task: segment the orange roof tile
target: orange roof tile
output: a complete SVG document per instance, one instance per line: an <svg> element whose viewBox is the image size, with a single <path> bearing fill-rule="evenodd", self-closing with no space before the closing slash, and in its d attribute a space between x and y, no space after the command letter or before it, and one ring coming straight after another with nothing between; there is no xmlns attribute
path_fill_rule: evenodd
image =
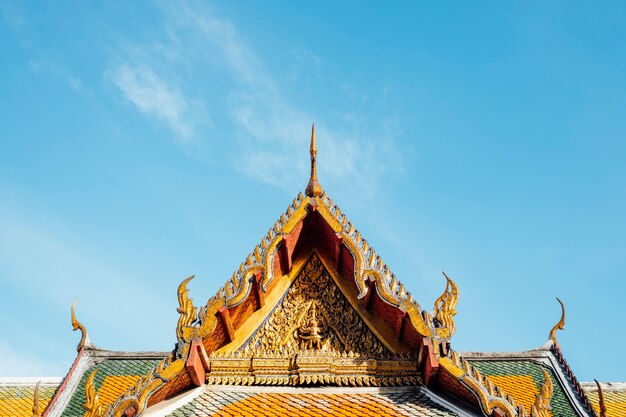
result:
<svg viewBox="0 0 626 417"><path fill-rule="evenodd" d="M4 383L0 385L0 416L5 417L31 417L33 413L33 400L35 387L35 383L17 383L13 384L9 383ZM58 383L41 383L39 389L39 400L40 412L44 411L58 387Z"/></svg>
<svg viewBox="0 0 626 417"><path fill-rule="evenodd" d="M456 414L431 400L421 391L420 387L385 388L381 389L348 388L340 389L312 388L308 389L294 388L271 388L273 389L238 387L215 387L207 386L200 396L173 412L171 416L180 417L213 416L223 417L228 416L298 416L325 417L336 416L349 417L390 416L428 416L449 417L456 416Z"/></svg>
<svg viewBox="0 0 626 417"><path fill-rule="evenodd" d="M626 416L626 386L617 389L607 388L603 383L603 392L607 415L609 417L617 417ZM600 410L599 403L599 397L597 389L587 391L587 395L592 403L595 410L599 415Z"/></svg>

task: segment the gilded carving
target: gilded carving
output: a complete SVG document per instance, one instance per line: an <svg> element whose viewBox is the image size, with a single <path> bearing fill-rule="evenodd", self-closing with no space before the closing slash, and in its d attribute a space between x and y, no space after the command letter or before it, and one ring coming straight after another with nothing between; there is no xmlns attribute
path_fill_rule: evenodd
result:
<svg viewBox="0 0 626 417"><path fill-rule="evenodd" d="M550 402L553 394L553 385L550 377L548 373L544 368L542 370L544 377L544 383L540 389L540 393L536 395L536 399L531 409L531 417L552 417Z"/></svg>
<svg viewBox="0 0 626 417"><path fill-rule="evenodd" d="M185 365L185 361L181 359L173 360L173 354L162 360L145 375L141 378L113 403L107 407L103 415L110 417L120 417L130 408L134 409L135 415L140 415L146 407L148 399L154 392L167 382L184 370Z"/></svg>
<svg viewBox="0 0 626 417"><path fill-rule="evenodd" d="M299 327L297 331L297 337L300 343L298 347L302 350L319 350L323 348L323 342L328 334L328 327L323 319L319 320L317 319L316 308L316 303L312 302L307 312L306 311L304 322Z"/></svg>
<svg viewBox="0 0 626 417"><path fill-rule="evenodd" d="M394 355L378 340L341 292L317 255L313 254L281 301L263 324L243 347L233 353L212 353L210 357L210 370L207 375L208 384L281 385L328 384L354 386L370 386L416 384L420 382L416 357L409 355Z"/></svg>
<svg viewBox="0 0 626 417"><path fill-rule="evenodd" d="M482 375L479 370L463 359L452 349L450 357L441 358L439 362L440 366L454 376L476 396L484 413L490 416L495 409L500 410L502 415L509 417L529 417L522 404L517 406L515 399L506 393L498 386L493 383L489 378Z"/></svg>
<svg viewBox="0 0 626 417"><path fill-rule="evenodd" d="M377 356L386 355L390 353L371 331L334 283L317 255L313 255L281 302L243 349L252 353L285 352L295 353L304 349L314 349L337 352L353 352L360 355Z"/></svg>
<svg viewBox="0 0 626 417"><path fill-rule="evenodd" d="M210 354L210 370L207 374L207 383L217 385L289 385L293 386L313 384L331 384L341 386L382 386L415 385L422 383L417 368L417 361L415 357L399 355L381 358L370 358L344 352L340 354L322 350L306 350L296 354L282 353L273 353L253 355L243 352L221 355L216 353Z"/></svg>
<svg viewBox="0 0 626 417"><path fill-rule="evenodd" d="M458 300L458 289L455 283L443 272L447 282L445 292L435 301L435 318L440 326L437 329L437 335L447 339L451 338L455 330L455 324L453 318L456 313L456 307Z"/></svg>
<svg viewBox="0 0 626 417"><path fill-rule="evenodd" d="M195 277L192 275L181 282L177 290L179 306L176 311L180 314L178 321L176 332L180 344L184 343L189 341L192 335L194 330L192 326L197 319L197 309L193 304L193 300L188 295L187 283Z"/></svg>
<svg viewBox="0 0 626 417"><path fill-rule="evenodd" d="M94 380L97 370L94 370L89 376L86 382L85 388L85 392L86 400L83 406L85 410L84 417L102 417L102 406L99 399L98 395L95 389L95 384Z"/></svg>
<svg viewBox="0 0 626 417"><path fill-rule="evenodd" d="M77 320L75 313L75 306L78 300L79 299L75 299L71 307L71 320L73 331L81 330L81 338L77 346L77 351L81 352L79 351L84 347L90 345L90 342L87 331L84 325Z"/></svg>

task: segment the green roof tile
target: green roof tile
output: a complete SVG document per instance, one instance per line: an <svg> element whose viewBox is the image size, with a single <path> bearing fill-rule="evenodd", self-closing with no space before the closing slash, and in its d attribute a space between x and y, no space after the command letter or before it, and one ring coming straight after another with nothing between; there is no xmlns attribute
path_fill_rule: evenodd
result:
<svg viewBox="0 0 626 417"><path fill-rule="evenodd" d="M91 367L83 373L79 384L60 417L82 417L85 411L83 407L85 400L85 387L87 378L94 370L98 370L94 379L97 391L99 390L107 376L143 376L151 369L158 364L159 360L155 359L107 359Z"/></svg>
<svg viewBox="0 0 626 417"><path fill-rule="evenodd" d="M550 403L552 411L554 417L577 417L578 415L571 404L552 369L536 362L530 361L494 360L484 361L470 360L470 363L486 376L497 375L507 376L508 375L530 375L539 390L544 381L542 369L547 370L553 382L554 392Z"/></svg>

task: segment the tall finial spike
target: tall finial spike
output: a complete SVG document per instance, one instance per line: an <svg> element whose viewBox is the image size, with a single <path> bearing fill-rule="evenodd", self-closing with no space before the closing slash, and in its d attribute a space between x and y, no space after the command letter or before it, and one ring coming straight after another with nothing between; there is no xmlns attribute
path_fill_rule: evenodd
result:
<svg viewBox="0 0 626 417"><path fill-rule="evenodd" d="M311 142L310 146L311 166L311 173L310 180L307 186L305 191L307 196L312 197L319 197L322 193L322 188L318 181L317 177L316 158L317 152L315 130L315 124L312 125Z"/></svg>
<svg viewBox="0 0 626 417"><path fill-rule="evenodd" d="M557 347L559 347L559 345L557 341L556 334L557 330L562 330L564 329L565 321L565 308L563 303L557 296L556 298L559 303L560 303L562 312L561 313L561 317L558 323L554 326L550 332L550 338L553 344Z"/></svg>

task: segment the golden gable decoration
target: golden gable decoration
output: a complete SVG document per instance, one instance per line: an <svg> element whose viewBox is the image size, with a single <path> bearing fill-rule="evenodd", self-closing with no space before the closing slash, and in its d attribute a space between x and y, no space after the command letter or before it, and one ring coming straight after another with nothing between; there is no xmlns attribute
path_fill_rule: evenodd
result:
<svg viewBox="0 0 626 417"><path fill-rule="evenodd" d="M274 385L292 385L325 384L356 386L403 385L420 383L416 358L409 355L395 355L379 341L340 290L318 256L313 253L282 300L244 346L234 353L213 353L210 358L211 368L207 375L209 384Z"/></svg>
<svg viewBox="0 0 626 417"><path fill-rule="evenodd" d="M282 301L243 349L254 354L285 352L294 354L304 350L316 350L331 351L335 353L352 352L359 355L372 357L386 355L390 353L374 335L343 295L315 253L305 266Z"/></svg>

